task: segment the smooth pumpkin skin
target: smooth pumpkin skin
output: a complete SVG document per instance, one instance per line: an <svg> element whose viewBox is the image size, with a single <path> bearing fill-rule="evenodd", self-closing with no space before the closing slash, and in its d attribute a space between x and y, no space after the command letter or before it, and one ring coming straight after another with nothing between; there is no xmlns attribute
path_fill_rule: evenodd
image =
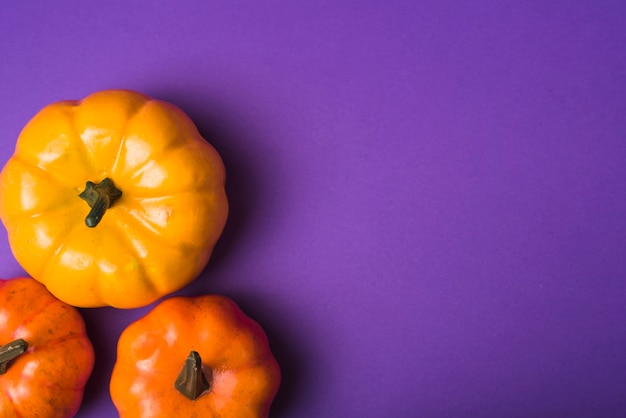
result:
<svg viewBox="0 0 626 418"><path fill-rule="evenodd" d="M227 220L228 204L224 189L225 173L223 162L214 148L202 138L192 121L176 106L127 90L108 90L95 93L80 101L65 101L48 105L35 115L24 128L17 141L15 152L0 173L0 217L8 232L10 246L16 259L31 276L44 284L56 297L74 306L85 307L111 306L119 308L134 308L144 306L184 286L196 278L206 265ZM84 220L91 207L78 196L89 181L98 183L108 177L122 193L94 228L87 227Z"/></svg>
<svg viewBox="0 0 626 418"><path fill-rule="evenodd" d="M9 280L0 280L0 346L20 338L24 339L28 344L28 350L10 363L5 374L0 374L0 417L7 418L35 417L40 418L64 418L74 416L80 407L85 385L92 372L94 361L94 352L93 347L86 333L83 318L77 310L53 297L42 284L30 278L17 278Z"/></svg>
<svg viewBox="0 0 626 418"><path fill-rule="evenodd" d="M173 417L200 418L263 418L268 416L271 403L276 395L280 382L280 369L270 349L266 335L260 325L242 312L231 299L217 294L192 297L177 296L164 300L146 315L130 325L122 333L118 342L116 362L113 369L110 385L111 396L121 418L169 418ZM202 359L202 365L213 373L210 390L194 400L190 400L176 390L174 384L191 350L197 351Z"/></svg>

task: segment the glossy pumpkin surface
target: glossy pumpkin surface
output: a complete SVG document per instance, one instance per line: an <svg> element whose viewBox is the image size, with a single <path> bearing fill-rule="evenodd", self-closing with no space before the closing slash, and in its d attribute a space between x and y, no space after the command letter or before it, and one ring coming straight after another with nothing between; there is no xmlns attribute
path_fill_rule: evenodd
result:
<svg viewBox="0 0 626 418"><path fill-rule="evenodd" d="M222 296L208 295L195 297L172 297L162 302L145 316L132 324L122 333L118 342L117 357L110 383L111 397L122 418L220 417L225 418L259 418L268 416L270 407L280 383L280 369L270 349L266 335L260 325L242 312L232 300Z"/></svg>
<svg viewBox="0 0 626 418"><path fill-rule="evenodd" d="M79 101L63 101L46 106L29 121L18 138L15 151L0 174L0 218L6 227L12 252L17 260L32 277L42 282L58 298L74 306L86 307L111 306L128 309L143 306L184 286L197 277L207 263L226 222L228 206L224 189L225 171L221 158L212 146L202 138L192 121L177 107L132 91L110 90L95 93Z"/></svg>
<svg viewBox="0 0 626 418"><path fill-rule="evenodd" d="M92 371L94 363L94 350L86 334L83 318L76 309L56 299L38 282L29 278L18 278L9 280L0 280L0 355L0 418L36 417L41 418L62 418L74 416L80 407L85 385Z"/></svg>

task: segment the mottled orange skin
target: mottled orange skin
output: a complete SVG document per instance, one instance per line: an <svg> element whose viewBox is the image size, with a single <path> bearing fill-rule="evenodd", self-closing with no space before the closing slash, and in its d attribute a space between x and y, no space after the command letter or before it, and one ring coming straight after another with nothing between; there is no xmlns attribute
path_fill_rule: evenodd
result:
<svg viewBox="0 0 626 418"><path fill-rule="evenodd" d="M268 416L271 403L276 395L280 382L280 369L271 352L266 335L259 324L244 314L233 301L223 296L206 295L195 297L173 297L162 302L145 316L132 324L122 333L118 343L117 356L110 383L111 396L121 418L170 418L174 417L197 418L263 418ZM210 390L192 402L175 389L174 383L191 350L198 352L202 359L203 367L212 371L212 381Z"/></svg>
<svg viewBox="0 0 626 418"><path fill-rule="evenodd" d="M15 151L0 174L0 218L6 227L12 252L19 263L32 277L41 282L58 298L74 306L87 307L110 306L129 309L144 306L184 286L197 277L207 263L226 222L228 206L224 189L225 171L221 158L212 146L202 138L192 121L177 107L132 91L110 90L95 93L80 101L64 101L46 106L29 121L18 138ZM79 196L88 181L99 183L106 178L111 180L123 194L106 212L98 225L92 228L85 226L85 218L91 209Z"/></svg>
<svg viewBox="0 0 626 418"><path fill-rule="evenodd" d="M91 343L86 334L83 318L77 310L53 297L41 284L31 278L18 278L9 280L0 280L0 346L23 337L28 343L28 350L10 363L5 374L0 375L0 418L62 418L74 416L80 407L85 385L92 371L94 363L94 351Z"/></svg>

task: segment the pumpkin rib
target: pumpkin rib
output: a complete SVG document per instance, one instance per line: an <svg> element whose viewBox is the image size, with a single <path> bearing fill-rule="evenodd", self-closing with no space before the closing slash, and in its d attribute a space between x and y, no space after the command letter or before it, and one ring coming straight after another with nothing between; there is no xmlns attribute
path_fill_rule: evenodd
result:
<svg viewBox="0 0 626 418"><path fill-rule="evenodd" d="M67 187L71 187L69 183L64 182L62 176L57 176L53 175L50 171L40 165L30 161L21 154L16 154L14 158L19 163L25 168L30 169L37 169L35 171L42 175L47 180L55 183L61 186ZM33 174L33 171L30 172Z"/></svg>
<svg viewBox="0 0 626 418"><path fill-rule="evenodd" d="M27 311L28 316L20 318L20 322L16 323L14 327L18 328L26 326L26 324L45 312L48 307L58 301L54 297L49 297L46 302L37 307L31 311ZM15 334L16 330L15 329L10 337L14 339L16 338ZM33 307L31 304L27 304L27 309L31 309ZM8 280L2 280L3 285L8 282ZM37 298L38 302L44 299L42 298Z"/></svg>
<svg viewBox="0 0 626 418"><path fill-rule="evenodd" d="M77 227L68 222L67 230L65 234L61 234L53 235L53 240L48 249L36 265L31 262L26 270L32 277L37 278L42 277L43 272L47 270L50 265L52 259L55 259L64 245L64 241L67 235ZM59 208L58 211L39 215L29 218L32 222L37 221L43 218L44 223L50 223L45 221L50 218L52 222L59 222L59 219L65 219L56 215L63 209ZM25 222L15 222L17 223L7 225L7 230L11 232L9 236L9 240L12 250L14 247L15 225L21 226ZM14 252L15 256L18 261L22 264L23 251ZM36 243L30 243L36 246ZM25 254L30 254L26 252Z"/></svg>
<svg viewBox="0 0 626 418"><path fill-rule="evenodd" d="M227 370L228 373L232 373L237 374L240 376L246 376L245 372L249 371L252 372L267 369L267 364L274 363L276 369L278 369L278 365L274 357L270 354L265 356L264 360L259 358L258 363L254 364L245 365L238 367L232 367ZM274 392L271 388L264 387L259 388L255 388L257 390L249 392L255 396L246 397L249 403L252 398L253 401L256 397L257 404L261 405L265 403L264 400L268 392L276 394ZM220 394L214 394L218 396Z"/></svg>
<svg viewBox="0 0 626 418"><path fill-rule="evenodd" d="M130 175L125 171L118 173L119 169L118 166L124 146L123 147L129 136L128 133L128 126L132 120L128 120L120 145L120 149L115 162L112 166L111 173L112 176L117 176L118 174L122 177L128 177L133 180L147 168L147 165L162 158L166 158L166 154L168 153L187 146L196 140L183 132L177 132L176 140L172 140L165 145L164 147L157 150L152 150L150 157L138 165L131 168L133 174ZM145 110L149 104L153 104L162 105L164 102L152 99L146 102L141 110ZM133 118L138 117L140 113L139 111Z"/></svg>
<svg viewBox="0 0 626 418"><path fill-rule="evenodd" d="M54 251L50 252L48 258L43 260L41 264L42 268L40 269L43 271L47 271L51 263L55 262L57 265L56 260L61 256L62 250L68 246L67 241L67 237L71 236L74 232L77 227L76 225L70 227L65 236L60 236L56 239L60 242L54 246ZM38 276L33 275L34 278ZM45 283L43 284L47 287Z"/></svg>
<svg viewBox="0 0 626 418"><path fill-rule="evenodd" d="M150 233L153 234L153 238L157 239L161 245L171 246L171 242L164 239L154 227L149 223L136 216L129 211L124 211L117 216L121 215L125 218L127 218L126 221L131 220L135 227L139 226ZM128 239L128 234L123 234L126 236L126 240L135 248L135 244L132 240ZM120 228L125 232L126 232L126 228Z"/></svg>
<svg viewBox="0 0 626 418"><path fill-rule="evenodd" d="M129 125L141 112L145 108L148 103L152 101L151 99L146 99L142 104L135 109L133 109L133 112L127 116L123 127L120 131L120 143L116 155L109 171L111 177L117 171L116 169L122 154L127 136L126 135L127 130Z"/></svg>
<svg viewBox="0 0 626 418"><path fill-rule="evenodd" d="M148 193L145 193L146 189L139 187L133 187L133 191L132 194L134 198L141 199L160 198L174 196L183 193L201 192L206 193L211 191L220 189L220 185L211 188L205 187L199 187L192 185L185 187L179 187L175 190L162 191L163 194L152 194L153 190L147 189ZM128 178L135 184L140 180L145 171L150 169L152 164L155 164L156 159L152 159L143 164L137 169L133 171L133 174Z"/></svg>
<svg viewBox="0 0 626 418"><path fill-rule="evenodd" d="M46 313L45 311L49 306L54 304L57 302L54 298L50 298L45 304L39 306L37 310L33 311L28 317L22 318L21 322L18 323L12 337L15 339L16 335L15 334L20 327L24 327L27 323L31 321L40 315Z"/></svg>
<svg viewBox="0 0 626 418"><path fill-rule="evenodd" d="M46 310L50 306L58 301L53 297L48 298L44 298L47 299L47 303L37 306L34 310L29 312L29 316L25 318L21 318L20 322L15 325L18 327L24 325L25 322L31 321ZM0 292L3 287L10 284L10 280L0 280ZM42 298L35 299L37 303L40 303ZM35 305L33 304L29 304L29 307Z"/></svg>
<svg viewBox="0 0 626 418"><path fill-rule="evenodd" d="M18 411L17 406L14 401L12 396L10 394L8 388L5 388L3 392L5 397L9 402L8 402L11 406L12 407L15 418L23 418L23 415Z"/></svg>
<svg viewBox="0 0 626 418"><path fill-rule="evenodd" d="M11 219L13 223L20 224L26 220L36 220L40 218L57 218L58 220L58 215L63 212L67 213L68 209L67 206L59 205L57 208L48 209L44 212L39 213L35 212L32 213L24 212L11 215ZM12 224L6 226L6 229L10 229L14 226ZM64 238L62 235L56 238L60 240ZM80 216L76 219L82 220ZM85 215L89 212L85 211Z"/></svg>
<svg viewBox="0 0 626 418"><path fill-rule="evenodd" d="M205 193L209 192L213 190L218 191L219 187L209 189L205 188L200 188L191 186L187 188L182 188L175 191L169 191L159 195L149 194L139 192L135 189L132 194L133 199L139 200L150 199L158 199L177 196L183 194L197 193L200 192Z"/></svg>
<svg viewBox="0 0 626 418"><path fill-rule="evenodd" d="M66 392L72 390L73 394L69 399L81 398L81 403L84 396L84 383L82 386L77 382L75 386L60 386L59 388ZM28 403L15 403L13 399L7 391L5 393L13 408L16 418L24 418L30 416L28 415L24 415L18 407L18 405L28 407ZM73 406L65 406L62 411L57 410L54 412L60 416L65 417L73 409L78 409L81 404ZM47 389L55 388L55 385L50 380L47 380L39 382L39 386ZM27 411L28 414L32 411ZM23 376L21 376L22 380Z"/></svg>
<svg viewBox="0 0 626 418"><path fill-rule="evenodd" d="M45 260L43 264L44 268L41 270L47 270L49 265L54 261L58 259L62 253L64 249L68 247L68 243L64 240L60 238L60 242L49 256L47 260ZM66 237L72 235L76 228L76 226L67 231Z"/></svg>
<svg viewBox="0 0 626 418"><path fill-rule="evenodd" d="M61 241L57 248L49 255L48 259L43 262L41 270L45 272L50 271L50 269L56 265L62 265L59 261L60 257L66 252L62 251L68 248L68 242L72 241L69 237L76 233L77 229L83 225L77 222L75 224L71 225L67 232L64 236L59 237ZM89 282L94 289L94 293L98 294L100 293L95 291L98 290L100 286L99 280L92 280ZM54 296L58 298L56 292L51 292L49 283L42 282ZM88 278L88 275L84 276ZM70 305L74 305L71 302ZM60 298L61 300L66 301Z"/></svg>
<svg viewBox="0 0 626 418"><path fill-rule="evenodd" d="M116 166L114 170L111 170L111 177L114 178L118 177L122 178L126 177L134 183L136 182L138 177L147 169L149 169L149 165L163 158L168 158L163 154L170 152L179 148L183 148L189 144L179 142L174 144L170 144L158 152L150 155L152 156L133 168L131 174L125 174L125 172L119 173L120 168ZM132 195L139 198L162 197L164 195L143 195L134 190ZM166 196L172 195L178 192L167 192ZM126 141L128 137L124 137L124 141ZM119 166L119 161L115 163Z"/></svg>
<svg viewBox="0 0 626 418"><path fill-rule="evenodd" d="M31 219L49 212L57 212L63 210L67 211L69 206L67 200L70 195L69 186L63 183L51 176L41 167L30 163L19 157L12 160L4 167L13 173L7 174L8 171L3 171L3 181L6 181L7 176L14 177L16 169L19 173L17 179L20 182L24 180L24 176L31 176L31 179L39 183L53 183L53 187L57 193L50 199L40 200L35 203L33 208L25 209L23 201L15 201L8 207L3 203L3 215L12 221L4 223L8 230L12 224L18 224L27 219Z"/></svg>
<svg viewBox="0 0 626 418"><path fill-rule="evenodd" d="M88 337L86 333L70 333L51 340L44 344L39 344L36 348L37 353L53 353L62 345L73 340L78 340L76 341L84 340ZM75 381L70 385L61 385L57 382L58 387L75 391L83 390L84 386ZM87 364L94 363L95 355L92 349L89 356L92 360ZM52 382L44 382L43 385L49 385L46 387L53 387ZM88 349L87 347L83 347L84 349Z"/></svg>
<svg viewBox="0 0 626 418"><path fill-rule="evenodd" d="M87 147L77 126L77 118L75 114L71 119L70 125L74 133L76 133L76 142L77 142L81 159L93 174L97 177L103 177L107 176L107 172L111 172L111 166L101 172L96 167L94 163L98 157L92 154ZM130 95L141 99L141 104L129 108L130 112L125 115L124 120L124 125L120 126L118 133L120 141L120 147L123 142L123 135L129 120L133 118L137 113L139 109L143 108L151 99L144 95L139 93L133 92L129 90L111 90L109 93L117 94L122 93L133 93ZM77 105L72 109L75 113L80 110L81 112L93 111L88 100L95 95L91 95L77 102ZM119 148L114 161L118 158Z"/></svg>
<svg viewBox="0 0 626 418"><path fill-rule="evenodd" d="M144 267L143 269L144 258L140 254L138 249L133 241L128 238L129 233L126 228L121 227L117 224L115 224L115 227L110 228L110 232L116 236L119 239L127 243L129 248L130 248L135 252L134 255L137 259L142 261L141 280L147 290L152 294L157 294L159 289L155 285L147 276ZM105 303L113 306L115 305L104 296ZM98 285L102 280L97 280Z"/></svg>
<svg viewBox="0 0 626 418"><path fill-rule="evenodd" d="M82 101L71 101L67 102L61 102L68 107L72 115L69 119L69 125L71 128L69 134L71 134L73 143L77 144L76 147L77 154L80 159L86 168L88 168L88 171L94 171L93 163L88 151L81 137L78 132L75 115L77 108L81 105Z"/></svg>
<svg viewBox="0 0 626 418"><path fill-rule="evenodd" d="M200 248L204 248L204 245L199 245L197 247L179 242L174 243L164 238L160 232L148 222L128 211L119 212L118 216L121 215L128 221L129 219L135 227L140 227L154 235L152 238L158 240L160 245L168 247L180 247L182 246L184 250L195 250ZM124 233L125 236L128 236L127 228L120 228ZM134 246L132 240L128 239L129 242Z"/></svg>
<svg viewBox="0 0 626 418"><path fill-rule="evenodd" d="M62 344L73 339L82 339L87 336L87 333L83 331L84 332L71 332L65 335L60 336L53 339L48 340L45 344L38 345L38 348L46 349L50 348L54 349L55 346Z"/></svg>
<svg viewBox="0 0 626 418"><path fill-rule="evenodd" d="M63 117L67 122L69 129L61 133L68 136L71 144L80 142L76 131L74 117L74 112L78 102L76 101L63 101L54 103L41 110L32 118L21 132L16 145L14 155L19 156L26 161L33 159L29 164L36 165L37 155L37 151L43 151L38 148L33 148L33 143L30 139L35 133L31 132L28 128L33 122L42 123L41 119L45 120L51 117L47 110L51 111L54 109L58 109L56 114L52 117L56 118ZM84 167L89 167L89 161L85 159L83 154L79 152L71 152L78 156Z"/></svg>
<svg viewBox="0 0 626 418"><path fill-rule="evenodd" d="M116 171L117 164L119 163L126 139L126 137L123 132L120 138L120 142L117 153L111 166L109 170L109 175L105 174L104 176L106 177L111 176L111 177L115 177L113 173L117 172Z"/></svg>

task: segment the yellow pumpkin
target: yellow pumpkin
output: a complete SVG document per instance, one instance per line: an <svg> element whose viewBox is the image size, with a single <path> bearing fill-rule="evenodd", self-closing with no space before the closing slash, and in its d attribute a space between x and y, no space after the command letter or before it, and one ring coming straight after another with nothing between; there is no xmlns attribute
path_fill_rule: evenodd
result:
<svg viewBox="0 0 626 418"><path fill-rule="evenodd" d="M128 308L144 306L184 286L197 277L207 263L226 222L228 205L224 189L225 173L223 162L214 148L203 138L187 115L174 105L128 90L108 90L95 93L79 101L64 101L47 105L29 121L19 136L14 153L0 173L0 218L7 229L10 245L15 258L32 277L41 282L59 299L74 306L87 307L109 306Z"/></svg>

